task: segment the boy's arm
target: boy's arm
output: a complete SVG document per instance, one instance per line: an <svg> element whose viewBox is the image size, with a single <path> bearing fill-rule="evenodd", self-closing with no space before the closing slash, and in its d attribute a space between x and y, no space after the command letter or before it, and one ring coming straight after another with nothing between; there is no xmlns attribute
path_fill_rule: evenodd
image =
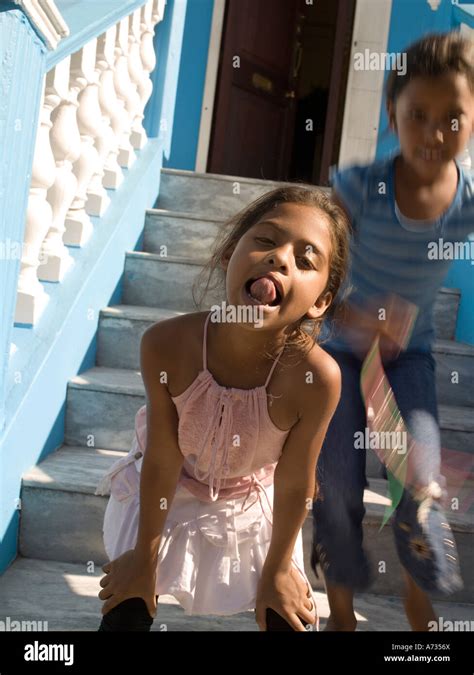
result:
<svg viewBox="0 0 474 675"><path fill-rule="evenodd" d="M290 569L295 542L313 501L317 460L330 421L339 401L341 386L341 375L337 363L321 349L306 369L313 374L313 384L305 384L306 377L302 382L299 392L299 419L293 427L286 441L282 455L275 470L274 491L273 529L271 542L265 563L263 573L273 574L277 571Z"/></svg>

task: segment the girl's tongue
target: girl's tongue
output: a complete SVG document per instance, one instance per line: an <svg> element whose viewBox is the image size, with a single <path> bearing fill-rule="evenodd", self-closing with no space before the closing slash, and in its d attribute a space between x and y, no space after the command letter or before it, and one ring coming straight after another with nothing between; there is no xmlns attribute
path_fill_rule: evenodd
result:
<svg viewBox="0 0 474 675"><path fill-rule="evenodd" d="M263 304L270 304L277 298L276 293L275 286L273 282L267 278L261 278L256 280L251 284L250 288L250 292L253 298L254 298Z"/></svg>

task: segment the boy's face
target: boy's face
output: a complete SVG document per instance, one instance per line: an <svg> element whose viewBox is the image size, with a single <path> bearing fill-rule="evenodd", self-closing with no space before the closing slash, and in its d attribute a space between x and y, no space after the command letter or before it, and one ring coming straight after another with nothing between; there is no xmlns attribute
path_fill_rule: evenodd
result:
<svg viewBox="0 0 474 675"><path fill-rule="evenodd" d="M331 301L330 294L323 294L328 278L331 249L331 240L327 216L317 208L293 203L286 203L277 206L267 213L240 238L233 252L229 253L223 265L226 270L227 299L230 305L249 305L246 293L246 285L249 280L272 272L280 283L283 291L283 297L275 311L265 312L265 319L273 325L288 325L298 320L306 314L310 318L316 319L324 313Z"/></svg>
<svg viewBox="0 0 474 675"><path fill-rule="evenodd" d="M448 71L445 75L434 78L416 77L407 84L400 94L395 105L391 101L388 106L388 111L391 128L398 134L401 150L405 160L415 168L422 176L434 176L442 166L448 164L467 147L471 135L474 131L474 92L470 89L468 81L465 75Z"/></svg>

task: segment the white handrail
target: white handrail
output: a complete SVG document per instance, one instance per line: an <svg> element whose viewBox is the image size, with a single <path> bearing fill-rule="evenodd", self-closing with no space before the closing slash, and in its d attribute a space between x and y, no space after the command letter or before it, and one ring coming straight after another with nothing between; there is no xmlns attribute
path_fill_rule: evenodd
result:
<svg viewBox="0 0 474 675"><path fill-rule="evenodd" d="M69 35L69 28L54 2L54 0L14 0L18 4L29 18L43 37L47 45L51 49L55 49L61 38Z"/></svg>

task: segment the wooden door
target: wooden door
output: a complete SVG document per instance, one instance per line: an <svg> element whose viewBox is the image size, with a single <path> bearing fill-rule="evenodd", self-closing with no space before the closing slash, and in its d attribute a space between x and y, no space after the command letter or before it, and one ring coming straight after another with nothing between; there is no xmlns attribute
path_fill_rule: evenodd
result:
<svg viewBox="0 0 474 675"><path fill-rule="evenodd" d="M302 14L298 10L301 0L228 0L227 4L210 150L207 170L212 173L218 173L266 179L284 180L287 176L293 134L294 116L294 89L301 53L297 37Z"/></svg>
<svg viewBox="0 0 474 675"><path fill-rule="evenodd" d="M332 58L331 80L329 93L320 170L313 174L313 182L322 185L328 185L330 168L333 164L337 164L341 140L348 73L350 65L350 58L356 0L337 0L337 11L336 28Z"/></svg>

